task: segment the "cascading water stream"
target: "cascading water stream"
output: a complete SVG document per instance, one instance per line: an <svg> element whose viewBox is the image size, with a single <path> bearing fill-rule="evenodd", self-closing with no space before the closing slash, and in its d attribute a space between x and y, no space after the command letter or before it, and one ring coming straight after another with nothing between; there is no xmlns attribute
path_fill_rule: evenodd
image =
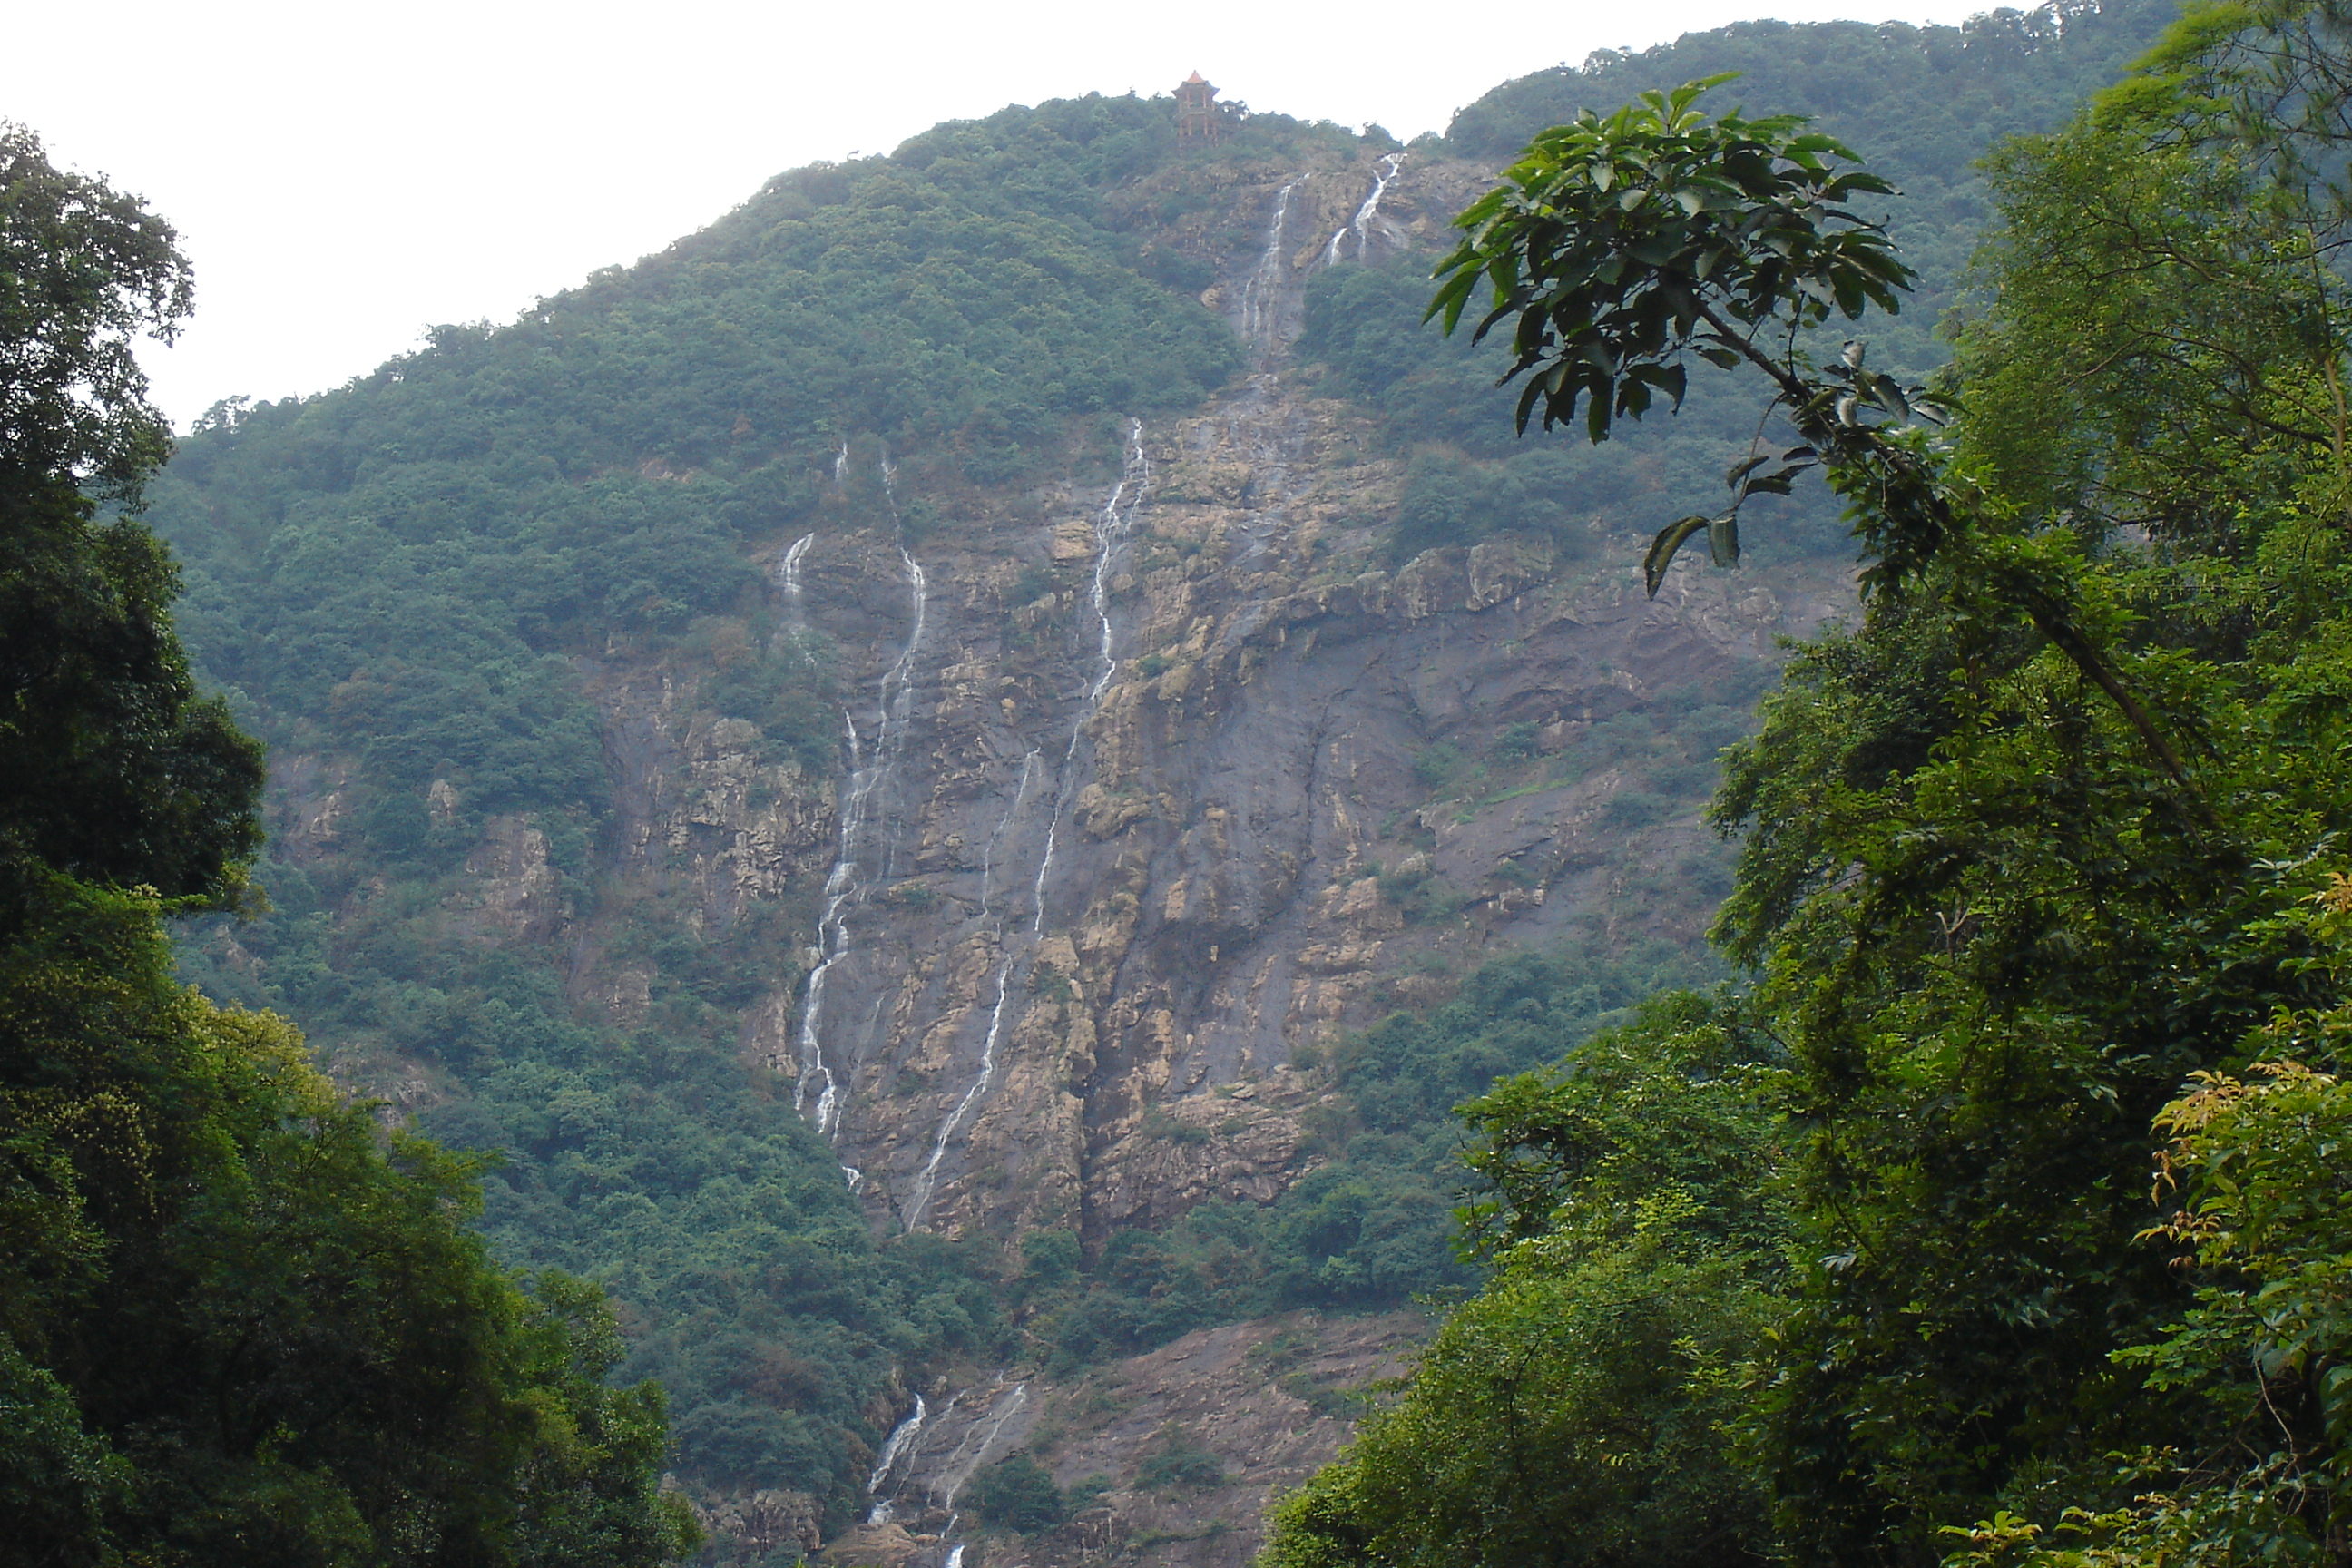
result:
<svg viewBox="0 0 2352 1568"><path fill-rule="evenodd" d="M1259 349L1271 348L1279 326L1279 296L1283 258L1283 242L1292 192L1312 175L1304 174L1278 189L1260 259L1244 285L1243 298L1243 330L1245 340Z"/></svg>
<svg viewBox="0 0 2352 1568"><path fill-rule="evenodd" d="M1357 235L1357 259L1360 262L1368 258L1372 237L1370 226L1376 216L1386 189L1394 178L1407 155L1402 152L1386 154L1379 162L1375 182L1370 193L1354 216L1349 227Z"/></svg>
<svg viewBox="0 0 2352 1568"><path fill-rule="evenodd" d="M1125 542L1150 481L1150 468L1142 446L1143 426L1139 420L1131 420L1129 449L1122 477L1097 521L1097 553L1090 584L1089 601L1098 624L1098 668L1075 721L1064 758L1054 812L1049 817L1045 851L1034 886L1035 934L1043 934L1045 916L1045 889L1057 847L1059 824L1076 788L1072 768L1086 727L1117 670L1108 602L1109 570L1115 553Z"/></svg>
<svg viewBox="0 0 2352 1568"><path fill-rule="evenodd" d="M811 532L795 541L782 555L781 568L781 583L790 617L796 626L802 619L803 592L801 577L801 564L816 535Z"/></svg>
<svg viewBox="0 0 2352 1568"><path fill-rule="evenodd" d="M911 1413L893 1428L887 1439L867 1483L867 1491L876 1500L867 1519L869 1525L887 1522L891 1515L891 1502L880 1495L902 1454L919 1435L929 1415L925 1401L919 1392Z"/></svg>
<svg viewBox="0 0 2352 1568"><path fill-rule="evenodd" d="M1011 977L1018 957L1009 921L1001 916L996 926L1001 956L989 1026L985 1035L979 1073L940 1127L929 1153L910 1186L903 1224L910 1230L918 1227L936 1189L937 1173L950 1140L992 1082L997 1049L1009 1001ZM984 850L980 913L988 914L996 847L1017 820L1027 801L1042 753L1034 749L1026 754L1016 794Z"/></svg>
<svg viewBox="0 0 2352 1568"><path fill-rule="evenodd" d="M974 1422L943 1462L939 1478L933 1484L933 1500L941 1508L953 1510L957 1495L989 1457L1004 1426L1025 1406L1028 1398L1025 1380L997 1399L987 1413Z"/></svg>
<svg viewBox="0 0 2352 1568"><path fill-rule="evenodd" d="M825 1131L837 1101L837 1085L823 1054L818 1028L822 1016L825 985L832 968L848 950L847 905L856 888L856 856L864 833L865 811L877 774L862 765L860 740L854 718L845 709L844 718L851 763L848 784L839 803L839 850L824 888L824 906L818 923L817 964L809 972L797 1039L801 1071L794 1087L794 1110L802 1113L810 1085L822 1081L816 1110L819 1130Z"/></svg>
<svg viewBox="0 0 2352 1568"><path fill-rule="evenodd" d="M802 563L816 536L812 532L801 537L787 549L781 559L778 576L785 607L785 639L803 659L809 657L806 637L807 627L804 611Z"/></svg>
<svg viewBox="0 0 2352 1568"><path fill-rule="evenodd" d="M1123 475L1096 519L1097 552L1089 588L1089 602L1098 625L1097 667L1080 704L1060 766L1053 808L1047 821L1044 851L1032 889L1034 910L1030 936L1042 937L1045 928L1046 887L1058 847L1058 828L1076 789L1076 763L1087 723L1097 709L1117 670L1113 628L1108 611L1110 568L1118 550L1126 542L1149 484L1150 468L1142 445L1142 422L1131 419ZM909 1187L903 1215L907 1229L918 1228L935 1193L939 1169L952 1140L963 1129L992 1085L1010 997L1010 982L1022 953L1013 945L1010 920L999 919L999 941L1003 943L978 1073L940 1124L928 1156ZM1027 799L1037 752L1027 757L1014 802L990 843L983 867L982 910L987 910L995 845L1011 826Z"/></svg>
<svg viewBox="0 0 2352 1568"><path fill-rule="evenodd" d="M928 580L908 549L901 525L895 541L909 584L911 610L909 637L879 683L872 761L866 760L855 714L843 710L851 768L840 805L837 858L826 881L818 929L817 963L809 973L797 1040L801 1073L794 1089L794 1111L804 1113L811 1084L819 1084L814 1117L819 1132L829 1137L837 1128L843 1105L839 1083L824 1058L821 1035L826 984L833 969L853 951L849 915L865 892L858 862L866 850L872 798L896 770L911 710L913 665L927 629ZM898 521L892 487L896 470L885 458L879 468L895 525ZM837 482L845 477L849 449L845 441L834 464ZM846 1166L843 1168L854 1189L863 1181Z"/></svg>

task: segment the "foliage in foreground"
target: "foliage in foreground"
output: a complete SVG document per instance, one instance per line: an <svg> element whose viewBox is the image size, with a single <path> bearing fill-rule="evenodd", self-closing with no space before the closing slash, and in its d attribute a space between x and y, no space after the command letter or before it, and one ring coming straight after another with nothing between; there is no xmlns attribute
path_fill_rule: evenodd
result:
<svg viewBox="0 0 2352 1568"><path fill-rule="evenodd" d="M1646 1005L1638 1022L1604 1034L1575 1052L1563 1070L1515 1077L1462 1108L1475 1140L1468 1160L1501 1196L1475 1215L1495 1276L1475 1299L1452 1314L1423 1357L1402 1402L1367 1419L1345 1458L1276 1506L1266 1568L1320 1568L1324 1563L1606 1563L1758 1560L1768 1537L1764 1489L1734 1462L1729 1438L1784 1302L1788 1219L1770 1186L1786 1152L1776 1103L1781 1069L1757 1057L1771 1048L1698 997L1667 995Z"/></svg>
<svg viewBox="0 0 2352 1568"><path fill-rule="evenodd" d="M2343 282L2333 263L2351 217L2330 181L2352 127L2352 20L2336 5L2282 3L2200 10L2129 82L2056 135L2012 142L1990 165L2004 219L1988 248L1989 302L1961 336L1952 435L1921 429L1914 392L1872 372L1859 345L1818 365L1803 333L1832 312L1858 320L1874 290L1771 266L1816 254L1769 237L1833 212L1831 192L1708 182L1687 100L1581 126L1586 156L1534 159L1511 173L1522 193L1474 209L1464 264L1484 273L1542 409L1566 415L1580 394L1632 416L1686 355L1729 355L1759 373L1807 438L1782 468L1821 467L1847 503L1871 590L1861 622L1803 648L1729 766L1716 820L1746 842L1717 939L1759 976L1740 1016L1770 1048L1780 1130L1742 1195L1786 1210L1780 1274L1693 1284L1689 1322L1753 1323L1712 1415L1713 1449L1670 1450L1696 1399L1673 1381L1708 1342L1688 1331L1598 1395L1560 1390L1546 1412L1590 1409L1617 1444L1588 1449L1568 1422L1538 1461L1458 1354L1533 1288L1517 1254L1449 1326L1401 1405L1278 1514L1270 1563L1397 1564L1439 1560L1415 1521L1452 1520L1453 1562L1918 1563L2345 1563L2352 1373L2344 1362L2346 908L2344 755L2352 733ZM1631 1298L1572 1207L1527 1223L1507 1216L1559 1258L1531 1330L1563 1331ZM1656 229L1611 268L1544 238L1555 222L1640 226ZM1508 1129L1498 1174L1546 1165L1547 1131ZM1772 151L1803 184L1841 149L1789 139ZM1522 1542L1509 1522L1572 1501L1577 1528ZM1675 1513L1682 1536L1642 1535L1654 1501L1713 1480ZM1714 535L1724 537L1762 463L1736 468ZM1702 1504L1745 1495L1737 1522L1711 1531ZM1719 256L1757 242L1724 276L1741 292L1709 293ZM1701 518L1653 550L1655 578ZM1722 244L1680 245L1719 218Z"/></svg>
<svg viewBox="0 0 2352 1568"><path fill-rule="evenodd" d="M692 1524L656 1488L667 1435L658 1389L607 1386L621 1344L601 1291L551 1272L525 1281L494 1264L474 1229L473 1168L421 1140L383 1135L367 1109L345 1104L282 1019L215 1006L175 979L163 918L247 901L261 773L259 749L195 690L168 614L178 580L161 544L133 520L99 521L83 484L132 497L166 445L130 353L141 332L166 332L186 307L185 272L168 226L105 184L54 170L30 134L0 134L0 340L10 374L0 402L0 1506L12 1560L41 1564L654 1564L691 1544Z"/></svg>

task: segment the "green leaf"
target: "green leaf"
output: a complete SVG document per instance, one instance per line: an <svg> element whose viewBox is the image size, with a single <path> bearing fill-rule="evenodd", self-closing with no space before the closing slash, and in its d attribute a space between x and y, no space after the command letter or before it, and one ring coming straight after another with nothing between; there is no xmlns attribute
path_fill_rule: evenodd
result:
<svg viewBox="0 0 2352 1568"><path fill-rule="evenodd" d="M1711 521L1708 525L1709 544L1713 563L1719 568L1736 568L1740 563L1740 551L1736 514L1727 514Z"/></svg>
<svg viewBox="0 0 2352 1568"><path fill-rule="evenodd" d="M1665 573L1676 553L1696 534L1710 528L1713 519L1695 515L1683 518L1660 531L1654 540L1645 556L1643 567L1647 596L1654 598L1663 583Z"/></svg>

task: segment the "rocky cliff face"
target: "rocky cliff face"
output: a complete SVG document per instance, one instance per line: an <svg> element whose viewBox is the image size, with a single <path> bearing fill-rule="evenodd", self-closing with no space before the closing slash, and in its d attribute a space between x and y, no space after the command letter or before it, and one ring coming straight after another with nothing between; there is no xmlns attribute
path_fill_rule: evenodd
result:
<svg viewBox="0 0 2352 1568"><path fill-rule="evenodd" d="M448 916L483 942L539 948L561 962L574 1003L634 1026L666 980L656 959L609 943L615 909L653 907L696 928L763 920L775 933L755 997L740 1008L740 1055L790 1079L792 1105L824 1130L875 1225L1013 1238L1035 1227L1075 1228L1092 1245L1121 1226L1161 1225L1208 1197L1266 1201L1304 1173L1302 1125L1330 1091L1318 1065L1334 1039L1398 1006L1442 998L1451 969L1487 952L1584 936L1695 941L1722 854L1696 818L1708 780L1658 781L1618 766L1594 738L1681 688L1759 670L1839 597L1837 580L1678 568L1654 602L1642 594L1635 540L1601 537L1584 552L1511 534L1385 564L1379 546L1404 476L1350 406L1317 396L1288 354L1308 277L1433 242L1481 178L1470 165L1371 157L1263 177L1220 166L1216 200L1152 239L1217 263L1206 299L1251 345L1253 372L1190 418L1126 427L1115 460L1027 492L911 496L878 444L845 444L816 526L768 541L761 555L783 638L836 670L843 755L829 775L763 756L755 729L698 706L702 668L585 660L615 790L596 906L569 897L538 828L496 820L470 851ZM1328 1458L1347 1428L1335 1384L1395 1364L1410 1322L1296 1321L1214 1330L1066 1387L1018 1382L929 1390L929 1430L881 1487L904 1510L860 1533L845 1561L938 1562L959 1478L1050 1427L1058 1479L1109 1479L1105 1500L1020 1560L1241 1563L1268 1490ZM285 846L295 858L339 833L339 775L328 762L280 764ZM1173 1426L1229 1458L1219 1484L1173 1495L1138 1479ZM740 1539L813 1540L805 1500L760 1493L721 1523Z"/></svg>
<svg viewBox="0 0 2352 1568"><path fill-rule="evenodd" d="M1568 560L1549 540L1507 536L1381 568L1375 526L1391 513L1402 475L1346 405L1307 395L1286 354L1306 276L1438 226L1472 182L1466 169L1391 159L1233 194L1265 216L1265 243L1212 289L1255 349L1260 368L1199 415L1163 427L1133 426L1116 477L971 506L926 540L905 541L878 472L861 484L845 458L836 514L808 541L776 541L778 595L838 658L859 758L816 832L731 823L712 864L793 860L713 895L757 898L765 885L832 880L837 917L800 957L782 953L773 988L746 1020L744 1049L796 1079L803 1108L824 1114L877 1222L953 1231L1075 1225L1095 1241L1118 1226L1161 1223L1206 1195L1265 1199L1297 1173L1299 1113L1318 1096L1311 1062L1335 1036L1428 990L1433 956L1554 941L1580 927L1693 937L1699 905L1619 899L1630 883L1710 851L1685 798L1654 822L1610 808L1637 779L1557 766L1592 727L1670 689L1760 660L1822 615L1826 584L1681 570L1654 603L1643 595L1629 540ZM686 803L715 798L688 768L724 771L711 739L691 764L685 748L624 834L634 853L679 855ZM1515 725L1532 756L1467 797L1432 784L1432 749L1475 756Z"/></svg>

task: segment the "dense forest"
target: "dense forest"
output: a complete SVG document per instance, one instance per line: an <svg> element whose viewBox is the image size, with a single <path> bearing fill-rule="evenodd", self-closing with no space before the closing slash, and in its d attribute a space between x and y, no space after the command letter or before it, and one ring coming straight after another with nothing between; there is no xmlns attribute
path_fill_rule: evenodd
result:
<svg viewBox="0 0 2352 1568"><path fill-rule="evenodd" d="M1607 429L1701 357L1746 372L1802 438L1773 478L1821 468L1864 550L1864 616L1798 651L1753 738L1733 748L1713 816L1742 853L1715 936L1755 981L1718 1000L1664 999L1546 1071L1508 1079L1463 1109L1493 1195L1467 1215L1489 1281L1446 1321L1399 1405L1370 1418L1347 1458L1283 1505L1268 1564L1732 1562L2018 1563L2340 1563L2347 1557L2344 1037L2352 889L2342 858L2347 731L2344 202L2347 20L2331 6L2281 4L2200 8L2057 132L2004 141L1983 166L1992 216L1950 371L1929 391L1871 369L1859 342L1816 360L1802 342L1897 306L1909 272L1861 210L1877 183L1791 121L1709 116L1698 87L1542 132L1465 226L1441 301L1509 333L1536 416ZM1733 474L1732 507L1661 535L1653 572L1696 531L1725 545L1749 464Z"/></svg>
<svg viewBox="0 0 2352 1568"><path fill-rule="evenodd" d="M155 535L126 515L170 445L131 353L140 334L168 331L189 308L189 274L169 226L102 183L57 170L30 132L0 127L0 1206L8 1248L0 1277L0 1377L9 1415L0 1462L9 1559L37 1564L274 1563L657 1563L695 1540L684 1510L655 1492L667 1429L659 1388L609 1384L621 1340L602 1291L551 1269L523 1274L495 1261L478 1229L474 1166L350 1103L282 1017L219 1005L175 977L166 920L261 905L249 874L259 844L263 752L194 681L170 618L178 572Z"/></svg>
<svg viewBox="0 0 2352 1568"><path fill-rule="evenodd" d="M2343 1170L2347 686L2344 193L2352 23L2329 4L2067 5L1943 28L1753 22L1507 83L1418 144L1236 110L1214 145L1180 142L1164 100L1083 98L939 127L885 156L784 174L705 231L496 324L464 325L325 395L216 406L173 452L127 347L186 313L186 270L159 219L12 132L0 146L0 1101L5 1495L28 1562L653 1563L692 1548L664 1469L701 1498L793 1488L833 1533L864 1510L874 1459L914 1387L955 1367L1071 1373L1265 1313L1437 1308L1437 1337L1341 1458L1276 1507L1268 1565L2346 1562ZM1616 764L1716 795L1710 822L1738 850L1708 952L1599 939L1448 969L1424 1001L1299 1058L1321 1090L1295 1184L1101 1237L878 1231L783 1086L740 1059L740 1010L816 926L814 887L729 925L613 896L612 761L587 685L626 660L697 671L690 703L754 731L761 763L820 789L840 770L841 670L780 626L752 552L817 524L940 541L1064 477L1115 482L1128 416L1176 416L1237 384L1249 353L1202 298L1261 233L1231 197L1303 165L1402 153L1511 168L1448 267L1461 321L1431 323L1427 252L1313 275L1295 370L1364 421L1404 476L1380 561L1496 536L1549 537L1569 559L1673 522L1650 561L1862 562L1857 616L1795 648L1769 692L1737 672L1597 724L1563 760L1523 725L1415 759L1433 801ZM486 831L509 821L543 840L557 896L658 977L638 1020L584 1005L560 968L454 928L446 912ZM282 770L332 765L342 830L295 853L263 834L263 743ZM1082 1504L1022 1454L975 1483L983 1522L1044 1531ZM1384 905L1412 930L1453 921L1460 898L1424 869L1371 867ZM387 1062L425 1064L415 1115L351 1093ZM1733 71L1705 95L1616 106Z"/></svg>

